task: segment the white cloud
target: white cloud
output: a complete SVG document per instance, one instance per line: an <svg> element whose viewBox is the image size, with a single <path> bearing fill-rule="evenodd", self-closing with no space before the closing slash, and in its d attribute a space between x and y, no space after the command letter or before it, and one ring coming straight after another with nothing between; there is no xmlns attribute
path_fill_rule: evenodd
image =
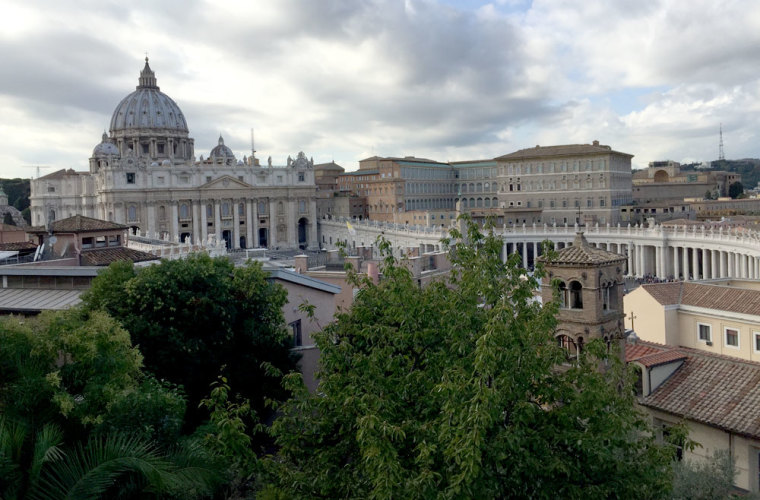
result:
<svg viewBox="0 0 760 500"><path fill-rule="evenodd" d="M760 83L755 69L760 61L760 3L749 0L716 3L711 1L589 2L554 0L441 3L437 0L349 0L254 2L212 1L107 3L91 1L71 3L44 1L31 8L0 0L0 10L13 13L14 23L0 34L0 49L6 56L0 70L0 100L7 112L0 130L0 176L29 175L18 166L36 162L82 169L120 99L133 90L147 50L162 90L175 99L186 114L198 155L207 153L221 132L236 154L248 154L251 127L255 127L259 156L280 161L300 150L320 161L333 160L353 169L358 159L371 155L420 155L442 160L487 158L537 144L599 141L635 155L641 165L654 159L715 158L718 126L722 121L728 157L758 156L756 112Z"/></svg>

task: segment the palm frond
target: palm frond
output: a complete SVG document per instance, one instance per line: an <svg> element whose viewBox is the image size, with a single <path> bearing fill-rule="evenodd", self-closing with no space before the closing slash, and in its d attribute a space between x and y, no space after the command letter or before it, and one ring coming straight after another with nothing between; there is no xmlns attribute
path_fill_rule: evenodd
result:
<svg viewBox="0 0 760 500"><path fill-rule="evenodd" d="M130 476L140 476L155 491L160 492L166 488L166 476L171 476L175 467L159 452L155 446L141 438L121 435L110 435L103 438L91 438L86 446L78 446L74 453L69 454L64 460L52 463L42 471L38 485L31 497L41 499L91 499L102 498L110 488L114 487L120 479Z"/></svg>
<svg viewBox="0 0 760 500"><path fill-rule="evenodd" d="M41 469L45 463L51 462L63 459L65 455L63 451L60 447L63 442L63 432L57 425L51 424L45 424L42 428L36 435L30 471L30 480L33 484L39 477Z"/></svg>

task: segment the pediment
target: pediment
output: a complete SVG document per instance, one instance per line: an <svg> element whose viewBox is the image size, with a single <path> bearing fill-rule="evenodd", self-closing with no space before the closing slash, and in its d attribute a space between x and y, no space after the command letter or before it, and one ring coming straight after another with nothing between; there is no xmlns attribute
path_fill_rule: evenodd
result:
<svg viewBox="0 0 760 500"><path fill-rule="evenodd" d="M222 190L245 189L253 188L253 186L232 176L226 175L213 180L200 186L200 189L205 190Z"/></svg>

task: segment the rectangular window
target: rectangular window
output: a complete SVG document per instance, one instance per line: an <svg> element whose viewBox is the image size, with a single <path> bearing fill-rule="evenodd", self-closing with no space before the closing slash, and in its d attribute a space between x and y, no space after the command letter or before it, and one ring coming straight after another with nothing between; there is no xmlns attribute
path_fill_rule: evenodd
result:
<svg viewBox="0 0 760 500"><path fill-rule="evenodd" d="M163 155L164 153L164 144L160 143L158 145L157 143L158 153L158 154Z"/></svg>
<svg viewBox="0 0 760 500"><path fill-rule="evenodd" d="M299 319L289 324L289 326L292 332L293 344L294 347L302 346L302 339L301 320Z"/></svg>
<svg viewBox="0 0 760 500"><path fill-rule="evenodd" d="M135 173L126 173L126 180L127 184L134 184L135 182Z"/></svg>
<svg viewBox="0 0 760 500"><path fill-rule="evenodd" d="M698 341L711 342L711 325L707 324L699 323L697 324L698 332Z"/></svg>
<svg viewBox="0 0 760 500"><path fill-rule="evenodd" d="M754 344L754 348L755 352L760 352L760 332L753 332Z"/></svg>
<svg viewBox="0 0 760 500"><path fill-rule="evenodd" d="M298 181L300 182L304 182L305 178L305 174L303 172L299 172L298 175Z"/></svg>
<svg viewBox="0 0 760 500"><path fill-rule="evenodd" d="M92 248L94 245L94 238L90 237L85 237L87 238L82 238L82 247L83 249L88 248Z"/></svg>
<svg viewBox="0 0 760 500"><path fill-rule="evenodd" d="M724 330L724 341L726 346L730 347L739 348L739 331L738 329L726 327Z"/></svg>

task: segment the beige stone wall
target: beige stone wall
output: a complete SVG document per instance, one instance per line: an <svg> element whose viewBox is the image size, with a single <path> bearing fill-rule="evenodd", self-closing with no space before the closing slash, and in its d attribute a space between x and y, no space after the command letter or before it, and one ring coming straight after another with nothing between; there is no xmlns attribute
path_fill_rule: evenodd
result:
<svg viewBox="0 0 760 500"><path fill-rule="evenodd" d="M647 292L641 287L640 287L625 295L623 300L625 313L625 329L632 329L631 314L634 316L633 323L634 330L639 339L662 344L666 344L665 312L665 308L660 304Z"/></svg>
<svg viewBox="0 0 760 500"><path fill-rule="evenodd" d="M722 430L696 422L686 420L689 428L689 438L702 445L691 451L685 451L684 458L690 460L703 461L708 459L718 450L730 450L735 462L737 474L733 485L748 491L758 492L758 453L760 453L760 441L734 435ZM653 420L654 424L659 426L663 423L674 425L681 421L680 417L652 409L646 408Z"/></svg>
<svg viewBox="0 0 760 500"><path fill-rule="evenodd" d="M302 346L295 349L302 355L298 365L303 375L305 384L312 392L316 390L317 382L314 374L318 367L319 351L314 342L313 334L320 331L332 321L335 313L336 302L334 294L282 280L274 280L285 288L288 294L288 301L284 307L284 313L286 325L301 319ZM315 306L313 318L309 318L307 314L298 308L304 302Z"/></svg>

